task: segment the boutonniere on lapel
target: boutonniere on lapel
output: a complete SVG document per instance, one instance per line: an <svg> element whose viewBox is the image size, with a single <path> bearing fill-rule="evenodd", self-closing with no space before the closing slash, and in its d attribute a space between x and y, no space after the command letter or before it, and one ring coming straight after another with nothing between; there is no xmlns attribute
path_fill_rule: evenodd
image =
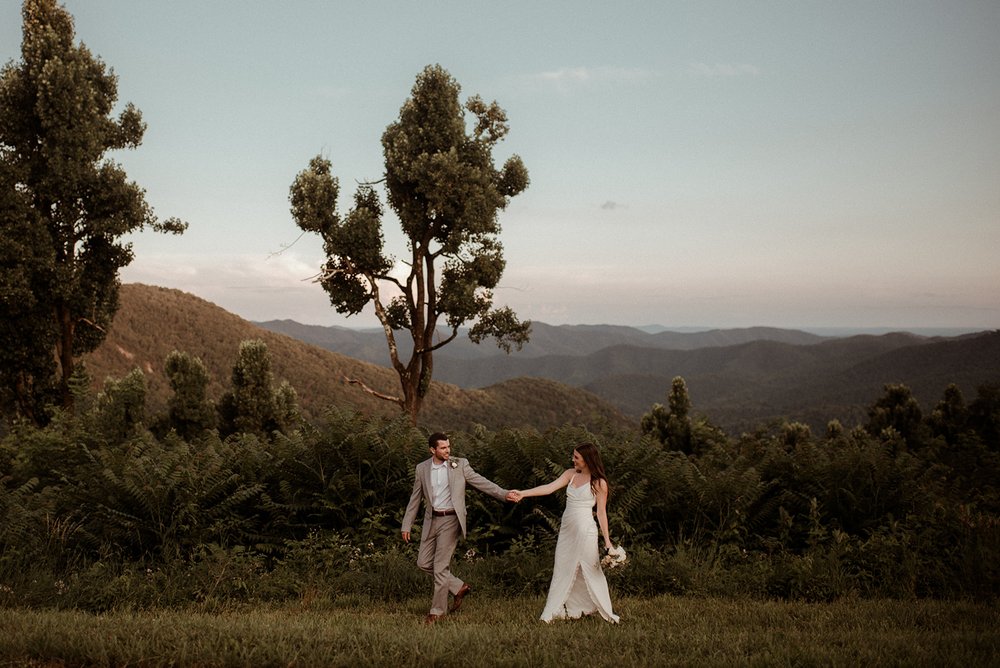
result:
<svg viewBox="0 0 1000 668"><path fill-rule="evenodd" d="M458 467L458 462L454 460L449 460L449 466L453 469L459 468Z"/></svg>

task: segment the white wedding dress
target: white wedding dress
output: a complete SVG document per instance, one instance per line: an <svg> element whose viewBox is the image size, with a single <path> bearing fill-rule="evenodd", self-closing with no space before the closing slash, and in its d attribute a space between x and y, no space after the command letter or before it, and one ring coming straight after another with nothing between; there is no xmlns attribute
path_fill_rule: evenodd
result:
<svg viewBox="0 0 1000 668"><path fill-rule="evenodd" d="M605 620L617 623L620 618L613 613L607 581L599 563L599 532L593 513L596 500L589 483L575 489L572 478L566 489L567 499L556 547L553 573L545 607L540 618L547 623L557 619L574 619L598 611Z"/></svg>

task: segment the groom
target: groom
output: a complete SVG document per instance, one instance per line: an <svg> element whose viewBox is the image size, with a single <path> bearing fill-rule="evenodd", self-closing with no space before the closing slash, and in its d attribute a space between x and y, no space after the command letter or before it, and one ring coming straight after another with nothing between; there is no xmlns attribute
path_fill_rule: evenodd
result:
<svg viewBox="0 0 1000 668"><path fill-rule="evenodd" d="M431 457L416 465L414 485L402 522L402 537L405 542L410 542L411 530L422 497L425 505L417 566L434 577L434 593L430 610L425 620L425 624L432 624L449 612L447 605L449 592L455 596L450 611L458 611L465 596L471 592L471 587L450 573L450 565L460 534L465 538L466 526L465 483L500 500L514 501L513 492L503 489L474 471L465 458L451 458L449 437L442 433L433 433L428 440Z"/></svg>

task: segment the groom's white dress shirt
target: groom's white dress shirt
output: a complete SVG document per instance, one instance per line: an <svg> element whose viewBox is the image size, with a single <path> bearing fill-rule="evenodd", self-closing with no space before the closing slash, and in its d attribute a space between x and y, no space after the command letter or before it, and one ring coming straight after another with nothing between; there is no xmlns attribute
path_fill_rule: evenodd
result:
<svg viewBox="0 0 1000 668"><path fill-rule="evenodd" d="M454 504L451 495L448 479L447 462L439 464L431 464L432 505L434 510L450 510L454 508Z"/></svg>

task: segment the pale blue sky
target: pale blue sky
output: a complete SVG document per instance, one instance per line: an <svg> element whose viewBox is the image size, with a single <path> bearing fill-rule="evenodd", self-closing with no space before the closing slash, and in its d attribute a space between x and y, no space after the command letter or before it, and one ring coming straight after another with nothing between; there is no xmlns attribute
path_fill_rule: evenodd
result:
<svg viewBox="0 0 1000 668"><path fill-rule="evenodd" d="M342 210L348 206L355 182L382 176L381 133L396 117L422 67L439 62L463 85L463 99L476 93L508 110L511 130L497 157L518 153L529 170L532 185L500 215L508 265L495 302L512 306L521 317L549 323L740 327L1000 327L1000 1L728 2L405 2L66 0L80 39L118 73L120 100L134 102L149 126L142 147L118 157L161 218L177 215L191 224L181 238L144 233L133 240L137 257L122 278L186 290L251 320L290 318L309 324L373 325L373 316L345 319L334 312L312 277L323 260L319 239L299 236L286 200L292 179L318 152L331 159L342 186ZM20 2L0 0L0 61L20 57ZM391 219L386 226L387 250L405 257L402 236Z"/></svg>

